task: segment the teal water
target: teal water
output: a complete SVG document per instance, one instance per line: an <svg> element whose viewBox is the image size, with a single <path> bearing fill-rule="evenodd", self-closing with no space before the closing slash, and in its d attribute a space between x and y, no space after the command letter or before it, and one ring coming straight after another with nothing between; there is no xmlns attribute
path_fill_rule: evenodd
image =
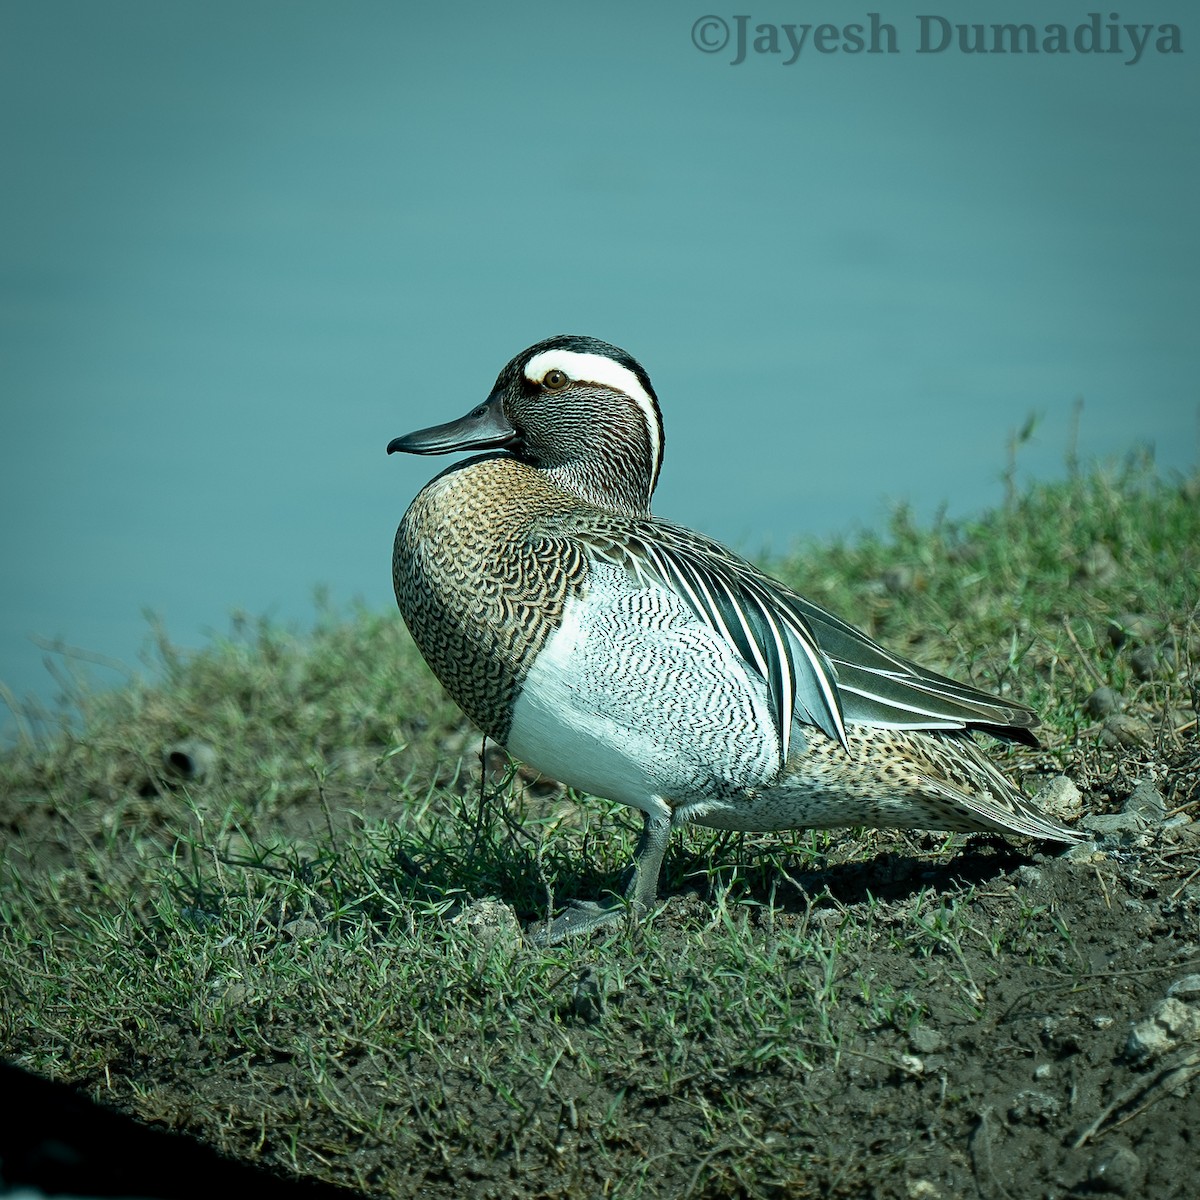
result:
<svg viewBox="0 0 1200 1200"><path fill-rule="evenodd" d="M436 464L384 456L389 438L473 407L510 355L553 332L583 332L617 342L641 359L657 385L667 424L667 459L656 510L753 552L880 522L894 500L965 516L999 500L1007 437L1035 412L1041 421L1019 460L1024 477L1061 474L1075 398L1084 398L1077 451L1087 460L1149 442L1165 471L1197 465L1200 235L1197 230L1200 16L1182 2L1140 3L1097 18L1116 53L919 53L917 13L963 22L1063 22L1070 40L1092 10L1054 0L1002 13L984 4L717 8L702 3L463 3L450 8L394 3L9 0L0 14L0 292L2 343L0 678L18 694L54 695L37 638L58 639L136 667L151 608L183 645L196 645L235 609L305 621L315 588L390 605L389 546L399 514ZM895 53L847 53L844 28L874 11L897 30ZM813 31L794 63L786 29L804 22L838 25L820 54ZM1109 24L1154 25L1136 64L1132 38ZM724 20L732 44L711 53L713 30ZM739 12L751 44L735 66ZM1156 47L1173 22L1181 53Z"/></svg>

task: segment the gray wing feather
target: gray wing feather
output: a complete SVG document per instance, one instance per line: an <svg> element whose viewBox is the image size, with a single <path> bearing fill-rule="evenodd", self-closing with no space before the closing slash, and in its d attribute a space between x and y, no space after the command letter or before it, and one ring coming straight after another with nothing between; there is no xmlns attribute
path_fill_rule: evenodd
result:
<svg viewBox="0 0 1200 1200"><path fill-rule="evenodd" d="M1018 702L1006 701L922 667L889 652L859 630L779 584L784 601L804 614L837 672L848 719L857 722L903 728L978 728L1018 740L1037 742L1030 731L1039 723L1036 713Z"/></svg>

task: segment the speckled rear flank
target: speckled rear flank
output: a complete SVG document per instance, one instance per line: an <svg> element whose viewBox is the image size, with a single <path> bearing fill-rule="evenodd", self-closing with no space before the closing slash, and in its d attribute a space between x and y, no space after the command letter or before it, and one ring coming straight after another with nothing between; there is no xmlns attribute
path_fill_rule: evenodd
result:
<svg viewBox="0 0 1200 1200"><path fill-rule="evenodd" d="M849 752L816 729L806 729L804 743L790 756L784 776L772 787L740 797L734 802L701 807L679 815L702 825L750 831L797 828L828 828L858 825L882 828L914 828L959 832L1021 833L1035 837L1062 838L1063 828L1043 815L986 757L969 731L911 731L858 725L848 729Z"/></svg>
<svg viewBox="0 0 1200 1200"><path fill-rule="evenodd" d="M508 456L487 456L465 462L438 476L418 494L398 527L393 556L393 582L400 612L426 661L458 705L487 734L503 744L509 731L513 702L530 663L558 627L568 598L584 589L588 569L578 544L536 534L532 529L546 514L563 512L563 495L536 470Z"/></svg>

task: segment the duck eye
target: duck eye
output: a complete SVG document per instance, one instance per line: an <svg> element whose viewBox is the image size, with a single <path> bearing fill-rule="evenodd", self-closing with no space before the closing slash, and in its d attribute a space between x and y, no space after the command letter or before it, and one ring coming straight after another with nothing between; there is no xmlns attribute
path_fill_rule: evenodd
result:
<svg viewBox="0 0 1200 1200"><path fill-rule="evenodd" d="M550 390L560 390L568 384L569 380L568 376L561 370L555 368L547 371L542 380L542 386Z"/></svg>

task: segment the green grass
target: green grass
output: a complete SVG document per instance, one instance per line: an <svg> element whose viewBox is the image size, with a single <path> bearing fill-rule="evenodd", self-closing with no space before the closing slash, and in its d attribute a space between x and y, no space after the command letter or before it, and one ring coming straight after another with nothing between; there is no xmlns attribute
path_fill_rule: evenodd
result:
<svg viewBox="0 0 1200 1200"><path fill-rule="evenodd" d="M736 837L698 830L676 837L663 879L668 908L641 926L543 951L523 943L513 923L479 936L474 902L493 896L527 920L555 901L617 887L638 826L627 810L527 779L494 750L479 770L478 744L420 662L395 613L356 612L347 619L324 611L310 636L240 620L229 638L187 656L160 642L161 682L81 698L77 723L20 744L0 761L0 817L7 834L0 871L0 1054L36 1072L72 1082L143 1119L193 1131L227 1152L376 1193L597 1195L669 1195L850 1194L865 1179L913 1177L932 1152L899 1120L864 1159L854 1105L874 1087L903 1098L926 1086L900 1056L918 1028L998 1030L1026 989L1092 971L1068 893L1028 898L1004 880L1006 850L962 851L963 839L873 832ZM804 548L773 567L796 587L915 659L1033 704L1045 717L1044 748L996 752L1027 785L1065 770L1087 788L1089 809L1113 808L1145 771L1156 774L1171 809L1197 816L1189 756L1195 753L1200 504L1194 487L1162 480L1141 460L1030 489L981 519L920 528L901 510L886 533ZM1100 683L1117 688L1149 734L1138 747L1108 745L1084 701ZM1129 612L1153 617L1152 658L1135 665L1136 644L1110 635L1110 624ZM173 774L169 752L187 740L213 748L216 761L201 779ZM943 1084L939 1120L974 1121L968 1100ZM841 1103L845 1128L821 1124Z"/></svg>

